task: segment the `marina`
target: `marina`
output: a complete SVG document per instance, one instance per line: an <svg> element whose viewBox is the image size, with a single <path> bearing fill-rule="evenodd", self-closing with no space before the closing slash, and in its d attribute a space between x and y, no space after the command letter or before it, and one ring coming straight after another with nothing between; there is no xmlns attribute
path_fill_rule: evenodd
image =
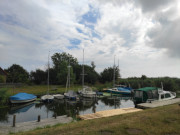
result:
<svg viewBox="0 0 180 135"><path fill-rule="evenodd" d="M123 108L135 107L134 102L133 102L131 97L114 97L108 96L110 97L105 97L100 99L96 98L91 99L85 98L87 99L81 99L78 101L73 101L65 99L63 100L54 100L53 102L47 103L42 102L38 101L33 102L16 106L11 106L7 108L0 109L1 113L0 118L0 125L12 125L13 121L13 116L16 115L16 123L26 122L30 121L34 121L37 120L38 115L41 115L41 119L45 119L54 117L54 115L61 116L67 115L73 118L74 119L76 119L76 115L92 114L93 113L101 111L108 110Z"/></svg>

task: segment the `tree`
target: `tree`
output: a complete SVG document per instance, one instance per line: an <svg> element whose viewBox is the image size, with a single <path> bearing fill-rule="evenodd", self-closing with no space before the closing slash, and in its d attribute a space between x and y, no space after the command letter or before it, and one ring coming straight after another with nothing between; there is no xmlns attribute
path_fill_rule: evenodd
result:
<svg viewBox="0 0 180 135"><path fill-rule="evenodd" d="M16 83L27 83L29 78L29 74L22 66L15 64L14 64L7 69L4 70L6 71L8 75L7 78L7 82Z"/></svg>
<svg viewBox="0 0 180 135"><path fill-rule="evenodd" d="M86 65L84 65L85 75L86 73L85 78L85 83L95 84L98 80L99 76L99 74L95 71L93 67Z"/></svg>
<svg viewBox="0 0 180 135"><path fill-rule="evenodd" d="M73 73L73 68L77 66L78 64L77 58L75 58L71 55L64 52L62 53L56 53L51 57L53 62L53 67L56 73L57 83L58 84L63 84L65 85L67 80L67 76L68 70L67 68L70 63L70 66L72 66L71 71L70 69L71 82L74 82L75 78L75 75Z"/></svg>
<svg viewBox="0 0 180 135"><path fill-rule="evenodd" d="M113 67L108 67L109 68L105 68L103 71L103 72L100 73L100 82L104 83L107 82L112 82L113 81L113 77L114 69ZM115 77L116 81L117 79L120 75L118 67L115 67Z"/></svg>
<svg viewBox="0 0 180 135"><path fill-rule="evenodd" d="M0 76L0 83L5 83L5 77L1 75Z"/></svg>
<svg viewBox="0 0 180 135"><path fill-rule="evenodd" d="M95 66L96 68L94 61L91 62L91 68L92 66L93 70L95 70Z"/></svg>
<svg viewBox="0 0 180 135"><path fill-rule="evenodd" d="M47 81L47 72L44 71L40 69L36 69L36 71L31 71L30 75L31 79L31 81L35 83L36 84L45 84Z"/></svg>

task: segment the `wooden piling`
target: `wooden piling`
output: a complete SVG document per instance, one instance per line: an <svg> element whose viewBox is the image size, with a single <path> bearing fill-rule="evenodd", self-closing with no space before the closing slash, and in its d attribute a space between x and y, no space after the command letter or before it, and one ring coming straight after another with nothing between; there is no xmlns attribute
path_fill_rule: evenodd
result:
<svg viewBox="0 0 180 135"><path fill-rule="evenodd" d="M38 121L36 122L40 122L40 115L38 115Z"/></svg>
<svg viewBox="0 0 180 135"><path fill-rule="evenodd" d="M54 116L55 120L57 118L57 114L55 112Z"/></svg>
<svg viewBox="0 0 180 135"><path fill-rule="evenodd" d="M16 115L13 115L13 127L15 127L16 119Z"/></svg>
<svg viewBox="0 0 180 135"><path fill-rule="evenodd" d="M77 107L77 115L79 115L79 107Z"/></svg>

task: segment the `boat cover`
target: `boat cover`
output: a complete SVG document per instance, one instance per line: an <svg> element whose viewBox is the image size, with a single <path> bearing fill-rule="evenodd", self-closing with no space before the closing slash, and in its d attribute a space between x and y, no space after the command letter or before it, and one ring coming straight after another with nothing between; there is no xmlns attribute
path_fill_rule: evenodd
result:
<svg viewBox="0 0 180 135"><path fill-rule="evenodd" d="M23 93L19 93L15 95L10 97L10 100L20 100L18 101L23 100L28 100L33 99L38 97L32 94Z"/></svg>
<svg viewBox="0 0 180 135"><path fill-rule="evenodd" d="M131 90L124 88L118 87L117 89L120 91L131 91Z"/></svg>

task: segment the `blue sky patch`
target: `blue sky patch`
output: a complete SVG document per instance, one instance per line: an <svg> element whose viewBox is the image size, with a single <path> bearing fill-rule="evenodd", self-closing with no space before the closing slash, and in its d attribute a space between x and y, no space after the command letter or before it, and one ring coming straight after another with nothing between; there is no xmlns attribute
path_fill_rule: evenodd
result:
<svg viewBox="0 0 180 135"><path fill-rule="evenodd" d="M73 45L79 45L81 42L81 40L74 38L73 39L69 39L70 43Z"/></svg>
<svg viewBox="0 0 180 135"><path fill-rule="evenodd" d="M94 29L94 24L96 24L98 19L100 18L100 15L99 10L94 8L90 5L89 6L90 10L88 11L90 12L88 12L82 16L81 20L78 22L81 24L83 24L87 27L91 29Z"/></svg>
<svg viewBox="0 0 180 135"><path fill-rule="evenodd" d="M69 49L78 48L78 46L81 42L81 40L74 38L73 39L69 39L69 41L71 45L67 47Z"/></svg>

